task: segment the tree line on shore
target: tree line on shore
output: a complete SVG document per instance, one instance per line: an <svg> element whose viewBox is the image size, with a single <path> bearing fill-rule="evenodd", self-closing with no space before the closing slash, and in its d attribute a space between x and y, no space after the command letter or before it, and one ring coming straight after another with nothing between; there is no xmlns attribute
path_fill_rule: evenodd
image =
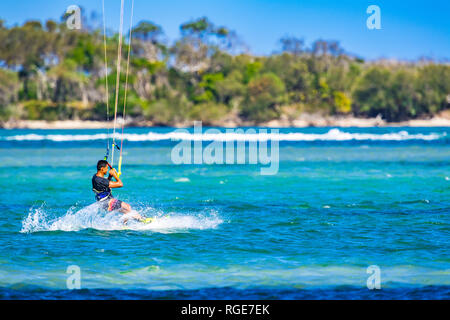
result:
<svg viewBox="0 0 450 320"><path fill-rule="evenodd" d="M180 27L180 38L170 44L161 27L151 21L142 21L133 28L127 101L127 115L136 120L147 120L159 125L173 125L193 120L200 120L207 124L214 124L226 119L234 119L257 124L280 118L294 119L304 112L325 115L351 114L356 116L373 117L380 115L387 121L399 121L433 115L450 107L450 64L426 60L412 62L366 61L345 52L336 41L317 40L307 47L302 39L287 36L280 40L278 51L266 56L253 56L233 30L214 24L204 17L183 23ZM119 37L116 33L108 32L106 40L108 67L105 73L103 35L100 27L92 23L80 30L69 30L63 20L59 22L48 20L43 24L38 21L29 21L21 25L7 27L4 21L0 21L0 120L20 119L33 120L105 120L107 112L105 81L108 81L110 110L114 105L114 95L117 53ZM125 75L122 72L119 100L119 115L123 107ZM126 66L128 40L125 36L122 60L123 70Z"/></svg>

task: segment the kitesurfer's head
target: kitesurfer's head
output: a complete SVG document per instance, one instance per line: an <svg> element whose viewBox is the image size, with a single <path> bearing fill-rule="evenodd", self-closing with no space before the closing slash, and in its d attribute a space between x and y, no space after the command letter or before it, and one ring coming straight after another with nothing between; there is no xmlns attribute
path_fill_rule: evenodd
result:
<svg viewBox="0 0 450 320"><path fill-rule="evenodd" d="M104 160L100 160L99 162L98 160L97 167L97 172L101 172L102 174L106 174L108 170L108 162Z"/></svg>

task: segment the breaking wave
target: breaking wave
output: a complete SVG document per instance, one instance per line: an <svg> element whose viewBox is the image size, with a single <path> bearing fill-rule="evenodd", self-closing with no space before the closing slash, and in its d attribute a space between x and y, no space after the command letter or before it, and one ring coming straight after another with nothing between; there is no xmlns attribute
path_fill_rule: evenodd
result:
<svg viewBox="0 0 450 320"><path fill-rule="evenodd" d="M195 134L190 132L176 131L165 133L147 132L149 133L129 133L124 135L124 140L132 142L157 141L164 141L168 140L175 141L185 140L190 141L261 141L274 140L291 142L314 141L403 141L414 140L431 141L443 139L448 135L445 133L411 134L406 131L380 134L368 133L351 133L342 131L338 129L332 129L325 133L301 133L297 132L291 133L272 133L268 130L262 132L260 131L246 132L242 130L239 132L228 132ZM106 140L109 136L106 134L82 134L78 135L66 134L50 134L46 135L38 134L27 134L23 135L17 135L0 137L0 140L7 141L49 141L58 142ZM118 134L116 138L121 138Z"/></svg>

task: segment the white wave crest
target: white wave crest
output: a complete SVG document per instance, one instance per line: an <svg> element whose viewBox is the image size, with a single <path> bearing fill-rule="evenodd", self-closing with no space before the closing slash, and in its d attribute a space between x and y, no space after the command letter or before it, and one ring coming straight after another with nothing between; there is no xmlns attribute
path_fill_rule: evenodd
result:
<svg viewBox="0 0 450 320"><path fill-rule="evenodd" d="M166 215L160 212L155 212L154 208L147 208L138 213L143 215L156 218L151 224L145 224L130 220L125 224L124 222L125 216L118 212L106 212L100 208L98 204L96 203L77 211L71 208L64 216L52 219L48 217L43 207L30 209L28 216L22 222L22 226L21 233L29 233L55 231L78 231L86 229L93 229L106 231L123 230L131 230L142 231L149 230L161 233L171 233L197 229L198 230L211 229L215 228L223 222L218 216L216 212L212 211L207 214L187 215L176 213Z"/></svg>
<svg viewBox="0 0 450 320"><path fill-rule="evenodd" d="M447 135L445 132L441 134L437 133L421 134L423 133L410 134L406 131L402 131L391 133L378 134L370 133L354 133L344 132L338 129L332 129L325 133L273 133L269 132L251 133L229 132L231 133L210 133L206 132L199 134L177 131L166 133L161 133L151 132L139 134L135 133L129 133L124 135L124 140L132 142L159 141L171 140L176 141L184 140L191 141L263 141L272 140L296 142L307 141L396 141L418 140L429 141L442 139ZM54 135L25 134L27 135L20 135L0 137L0 140L9 141L49 141L58 142L107 140L108 134L76 135L69 134L65 135L62 134ZM117 139L121 138L120 134L116 134Z"/></svg>

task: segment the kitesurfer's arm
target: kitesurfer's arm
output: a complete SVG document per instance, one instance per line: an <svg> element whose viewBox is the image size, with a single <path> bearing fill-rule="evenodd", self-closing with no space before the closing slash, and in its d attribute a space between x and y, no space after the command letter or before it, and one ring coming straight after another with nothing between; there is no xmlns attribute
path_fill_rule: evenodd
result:
<svg viewBox="0 0 450 320"><path fill-rule="evenodd" d="M118 175L115 169L113 167L110 171L110 176L115 177L113 178L117 181L110 181L109 184L109 188L119 188L123 187L123 184Z"/></svg>

